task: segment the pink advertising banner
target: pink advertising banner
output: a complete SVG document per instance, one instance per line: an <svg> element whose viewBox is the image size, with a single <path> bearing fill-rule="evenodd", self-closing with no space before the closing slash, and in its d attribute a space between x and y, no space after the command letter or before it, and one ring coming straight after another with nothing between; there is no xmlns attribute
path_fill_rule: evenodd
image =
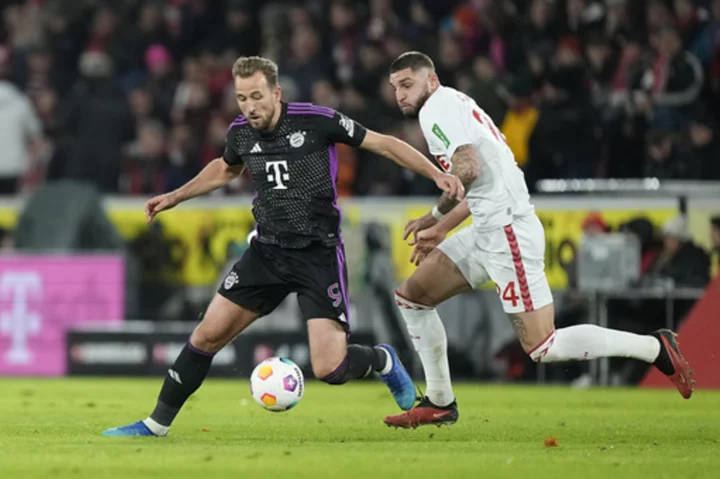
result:
<svg viewBox="0 0 720 479"><path fill-rule="evenodd" d="M125 290L124 283L124 260L119 256L95 255L11 255L0 257L0 376L58 376L66 373L66 356L65 333L69 327L85 323L118 322L123 319Z"/></svg>

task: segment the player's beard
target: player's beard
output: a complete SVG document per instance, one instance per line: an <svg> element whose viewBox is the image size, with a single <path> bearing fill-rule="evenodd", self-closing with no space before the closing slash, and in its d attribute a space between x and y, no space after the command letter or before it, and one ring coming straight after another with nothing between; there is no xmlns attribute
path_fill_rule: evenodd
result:
<svg viewBox="0 0 720 479"><path fill-rule="evenodd" d="M268 116L266 118L262 119L262 123L258 126L256 127L252 126L257 130L262 131L267 131L271 130L271 125L272 121L275 116L275 107L273 106L270 111Z"/></svg>
<svg viewBox="0 0 720 479"><path fill-rule="evenodd" d="M407 118L418 118L420 110L428 99L431 94L430 90L428 87L425 92L421 95L416 103L413 107L411 111L406 111L408 112L403 111L403 115Z"/></svg>
<svg viewBox="0 0 720 479"><path fill-rule="evenodd" d="M267 131L271 129L271 124L275 115L275 108L274 105L270 111L268 118L265 121L262 127L262 130Z"/></svg>

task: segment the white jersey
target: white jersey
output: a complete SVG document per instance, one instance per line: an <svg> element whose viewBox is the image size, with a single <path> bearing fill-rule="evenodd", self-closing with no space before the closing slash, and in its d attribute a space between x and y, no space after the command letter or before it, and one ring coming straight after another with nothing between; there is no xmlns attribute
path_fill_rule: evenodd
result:
<svg viewBox="0 0 720 479"><path fill-rule="evenodd" d="M471 98L452 88L440 86L427 100L419 113L419 121L430 152L437 160L442 168L448 172L452 171L451 158L459 146L470 144L477 150L482 162L479 176L466 192L475 230L486 231L511 224L514 218L534 214L523 172L518 166L512 153L499 130L489 117Z"/></svg>

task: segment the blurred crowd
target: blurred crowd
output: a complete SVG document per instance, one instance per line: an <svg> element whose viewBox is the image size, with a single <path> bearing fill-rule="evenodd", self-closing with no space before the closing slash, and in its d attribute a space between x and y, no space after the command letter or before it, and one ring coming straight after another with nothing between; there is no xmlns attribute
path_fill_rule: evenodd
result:
<svg viewBox="0 0 720 479"><path fill-rule="evenodd" d="M425 152L425 144L416 122L402 119L387 80L387 65L399 54L412 48L429 53L435 60L441 82L473 96L502 129L531 185L540 178L639 177L651 176L666 179L720 179L720 133L716 125L720 104L720 0L314 0L294 1L272 0L7 0L3 2L0 47L0 194L13 194L47 180L69 178L90 182L105 192L135 195L161 193L181 185L222 152L227 126L237 113L230 68L237 56L260 54L274 59L280 66L284 100L309 101L341 110L371 128L398 136ZM418 195L435 193L434 185L366 152L342 148L339 187L342 195ZM247 193L250 185L239 180L219 194Z"/></svg>

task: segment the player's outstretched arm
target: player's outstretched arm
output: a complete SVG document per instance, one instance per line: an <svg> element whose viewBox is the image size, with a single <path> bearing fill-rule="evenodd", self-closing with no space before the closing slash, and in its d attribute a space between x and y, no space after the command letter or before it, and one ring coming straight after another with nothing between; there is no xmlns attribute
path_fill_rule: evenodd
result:
<svg viewBox="0 0 720 479"><path fill-rule="evenodd" d="M465 191L463 184L455 177L441 172L432 162L406 142L394 137L368 130L360 147L390 159L396 163L417 173L432 179L443 192L443 196L456 200L456 204L463 200Z"/></svg>
<svg viewBox="0 0 720 479"><path fill-rule="evenodd" d="M170 209L184 201L204 194L226 185L240 174L244 168L242 164L231 166L226 163L222 158L218 158L209 163L203 169L200 173L187 183L181 187L171 192L157 196L149 200L145 206L145 212L148 224L159 212Z"/></svg>

